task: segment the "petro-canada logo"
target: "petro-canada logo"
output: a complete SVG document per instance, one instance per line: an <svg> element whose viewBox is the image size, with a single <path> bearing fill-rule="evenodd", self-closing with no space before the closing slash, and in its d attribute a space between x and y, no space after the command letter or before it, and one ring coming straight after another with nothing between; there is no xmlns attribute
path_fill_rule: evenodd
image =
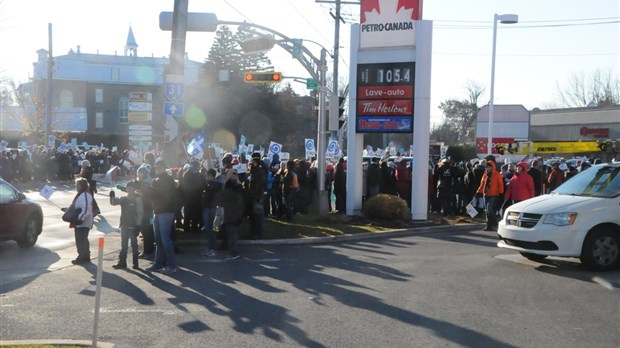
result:
<svg viewBox="0 0 620 348"><path fill-rule="evenodd" d="M421 19L422 0L361 0L361 19L360 23L361 35L361 47L379 47L402 46L415 45L415 39L413 38L415 31L415 21Z"/></svg>
<svg viewBox="0 0 620 348"><path fill-rule="evenodd" d="M374 23L385 20L392 20L396 18L406 21L421 19L421 0L361 0L361 24Z"/></svg>

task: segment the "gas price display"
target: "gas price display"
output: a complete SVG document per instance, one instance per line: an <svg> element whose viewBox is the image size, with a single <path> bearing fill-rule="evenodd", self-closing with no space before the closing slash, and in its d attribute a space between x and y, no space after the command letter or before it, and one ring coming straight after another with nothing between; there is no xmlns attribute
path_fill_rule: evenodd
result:
<svg viewBox="0 0 620 348"><path fill-rule="evenodd" d="M358 64L357 69L357 100L356 133L376 132L389 133L409 133L413 131L414 87L415 77L414 79L415 62L404 62L400 63L390 63Z"/></svg>
<svg viewBox="0 0 620 348"><path fill-rule="evenodd" d="M414 62L405 62L403 63L391 63L369 64L364 64L358 65L358 85L385 85L408 84L412 84L414 80Z"/></svg>

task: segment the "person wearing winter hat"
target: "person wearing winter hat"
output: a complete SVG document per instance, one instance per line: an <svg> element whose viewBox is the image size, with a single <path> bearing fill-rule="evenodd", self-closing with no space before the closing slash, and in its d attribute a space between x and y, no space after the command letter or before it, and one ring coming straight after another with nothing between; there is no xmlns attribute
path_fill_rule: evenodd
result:
<svg viewBox="0 0 620 348"><path fill-rule="evenodd" d="M549 175L548 177L549 191L552 191L563 183L565 178L564 176L564 172L561 170L559 161L556 161L552 163L552 170Z"/></svg>
<svg viewBox="0 0 620 348"><path fill-rule="evenodd" d="M515 203L531 198L535 196L534 183L532 177L528 173L528 166L526 162L519 162L516 167L515 172L511 179L510 179L508 187L504 196L505 201L511 200Z"/></svg>

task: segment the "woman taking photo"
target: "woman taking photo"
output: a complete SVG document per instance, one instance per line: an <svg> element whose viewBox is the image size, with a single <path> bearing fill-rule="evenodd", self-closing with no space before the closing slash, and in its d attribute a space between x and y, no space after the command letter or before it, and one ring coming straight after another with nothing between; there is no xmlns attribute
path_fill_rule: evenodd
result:
<svg viewBox="0 0 620 348"><path fill-rule="evenodd" d="M78 256L75 260L71 260L73 264L82 264L90 262L90 247L88 237L89 232L93 224L93 213L92 206L93 198L89 190L88 181L84 178L80 178L76 180L76 187L77 193L73 201L76 209L81 209L78 220L81 221L77 224L70 224L70 227L74 228L75 234L75 240Z"/></svg>

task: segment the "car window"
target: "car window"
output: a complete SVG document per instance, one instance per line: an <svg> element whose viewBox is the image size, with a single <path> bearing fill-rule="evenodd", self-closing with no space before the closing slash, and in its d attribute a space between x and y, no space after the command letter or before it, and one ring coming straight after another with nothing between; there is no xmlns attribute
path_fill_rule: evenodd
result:
<svg viewBox="0 0 620 348"><path fill-rule="evenodd" d="M559 194L587 196L591 196L607 198L620 195L620 166L599 165L584 171L567 181L552 192Z"/></svg>
<svg viewBox="0 0 620 348"><path fill-rule="evenodd" d="M8 202L17 199L17 194L11 187L4 183L0 183L0 202Z"/></svg>

